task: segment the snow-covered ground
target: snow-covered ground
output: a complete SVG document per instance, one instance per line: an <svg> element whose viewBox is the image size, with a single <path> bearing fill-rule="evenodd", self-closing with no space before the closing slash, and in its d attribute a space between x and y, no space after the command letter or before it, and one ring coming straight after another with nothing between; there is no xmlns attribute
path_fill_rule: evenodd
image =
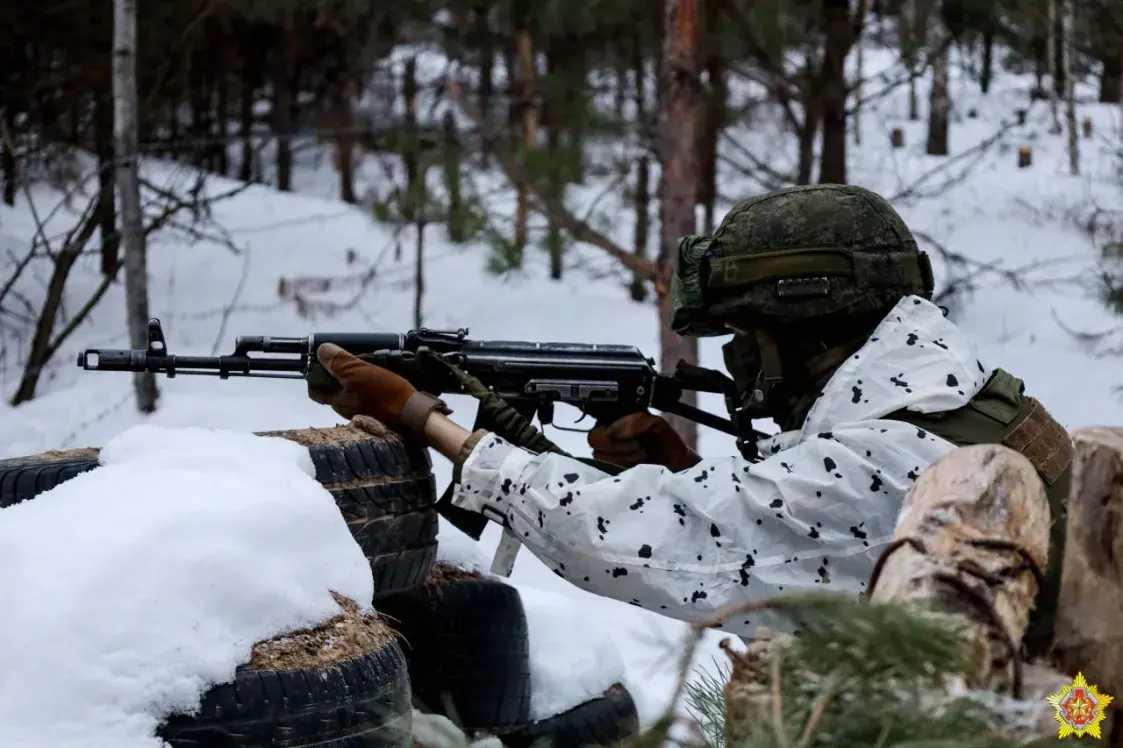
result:
<svg viewBox="0 0 1123 748"><path fill-rule="evenodd" d="M1095 283L1102 261L1084 226L1095 206L1121 205L1118 107L1080 103L1077 118L1091 117L1096 136L1082 141L1081 177L1068 175L1063 136L1049 134L1048 104L1031 106L1026 126L1012 125L1017 109L1027 107L1030 80L1003 73L988 97L961 75L952 84L951 158L924 156L924 121L908 122L903 89L863 107L860 144L850 145L850 181L888 195L934 257L940 287L965 275L976 290L951 304L953 318L978 340L988 362L1016 373L1067 427L1123 423L1123 403L1113 389L1123 381L1118 359L1097 355L1096 344L1070 333L1112 331L1120 321L1100 302ZM316 330L406 330L412 325L412 233L374 224L368 212L333 200L336 175L307 159L296 181L302 194L283 194L255 186L214 207L214 219L238 249L237 255L214 238L161 233L150 243L151 309L163 322L171 353L227 352L238 334L301 336ZM73 363L77 352L88 347L125 347L123 293L116 286L56 356L41 382L38 398L15 409L0 405L0 456L104 443L130 425L197 426L253 431L336 424L334 413L306 399L299 382L180 377L161 381L161 408L149 418L135 413L129 376L80 371ZM469 326L473 337L630 343L656 354L659 330L653 306L631 302L623 286L628 280L593 247L571 248L563 281L546 280L544 252L530 248L525 273L503 278L486 276L483 247L449 245L439 225L426 232L424 324L435 328ZM595 627L616 645L645 723L659 715L672 691L684 624L571 588L524 552L511 578L517 584L567 597L587 627ZM761 113L749 129L731 131L730 158L744 148L783 172L794 165L794 139ZM592 222L627 247L632 244L632 208L619 196L600 197L605 184L591 182L567 195L577 211L597 203ZM36 228L23 196L14 209L0 206L0 257L24 252ZM14 337L17 320L5 319L0 334L0 391L12 393L27 340ZM278 293L280 279L330 278L327 291L309 291L309 299L334 302L335 309L309 308L306 317ZM68 290L68 311L78 307L98 280L97 257L83 258ZM144 165L149 180L170 185L188 183L190 174L180 166L151 161ZM719 192L731 200L758 191L758 187L723 164ZM703 454L732 454L732 439L706 431L699 446ZM45 264L19 286L34 307L43 295ZM723 660L716 631L706 637L696 664L703 667ZM589 453L581 435L547 430L560 445L579 454ZM720 340L702 342L702 364L721 368ZM371 157L361 166L361 187L380 186L381 173ZM43 214L58 201L58 193L40 185L31 191ZM1024 144L1033 146L1033 167L1016 169L1015 150ZM73 216L62 210L47 227L52 236L66 230ZM489 558L500 537L494 526L483 535L482 550ZM457 419L471 421L472 403L453 398ZM495 192L488 205L500 211L510 208L511 194ZM889 130L903 128L906 148L890 150ZM449 465L436 457L438 481L448 481ZM397 240L404 246L400 263L387 250ZM574 412L559 408L558 423L572 423ZM870 51L868 69L889 63ZM231 185L213 178L209 188L219 192ZM713 411L723 407L716 397L702 400ZM953 255L968 258L966 267L946 261ZM1081 98L1092 101L1092 89L1078 88ZM494 185L494 174L477 180Z"/></svg>
<svg viewBox="0 0 1123 748"><path fill-rule="evenodd" d="M175 430L146 425L124 431L101 450L102 467L74 478L37 498L0 511L0 674L0 745L10 748L159 748L153 731L168 713L193 711L210 685L232 681L237 666L247 661L253 643L323 621L341 611L331 591L350 598L369 611L373 583L368 564L329 493L318 483L308 450L288 440L195 428Z"/></svg>

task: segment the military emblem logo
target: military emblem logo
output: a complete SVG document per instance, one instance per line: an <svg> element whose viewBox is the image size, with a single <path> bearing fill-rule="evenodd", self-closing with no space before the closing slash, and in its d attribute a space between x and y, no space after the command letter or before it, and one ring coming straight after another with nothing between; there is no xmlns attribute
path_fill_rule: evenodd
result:
<svg viewBox="0 0 1123 748"><path fill-rule="evenodd" d="M1082 673L1078 673L1071 684L1064 686L1059 692L1046 697L1048 702L1055 710L1054 717L1059 724L1058 738L1089 736L1098 739L1102 738L1101 725L1106 716L1106 708L1113 700L1112 696L1101 693L1094 684L1089 686Z"/></svg>

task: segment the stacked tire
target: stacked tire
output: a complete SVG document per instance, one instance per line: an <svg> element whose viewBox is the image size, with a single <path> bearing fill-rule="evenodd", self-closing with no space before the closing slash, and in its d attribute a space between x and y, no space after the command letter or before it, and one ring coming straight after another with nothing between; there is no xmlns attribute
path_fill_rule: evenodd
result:
<svg viewBox="0 0 1123 748"><path fill-rule="evenodd" d="M159 729L159 735L173 748L304 748L404 748L411 745L412 698L406 659L398 642L385 623L370 622L385 629L376 646L347 659L318 666L288 667L240 667L233 682L216 686L203 695L199 710L193 715L171 715ZM438 522L435 485L427 450L406 443L376 421L359 417L346 426L265 433L261 435L287 438L307 446L319 481L331 492L355 539L371 564L377 608L381 598L418 586L427 578L436 555ZM0 460L0 509L21 503L99 465L95 448Z"/></svg>
<svg viewBox="0 0 1123 748"><path fill-rule="evenodd" d="M390 625L378 645L342 661L294 668L248 664L238 669L234 681L208 690L195 714L170 716L158 733L173 748L306 748L403 748L411 744L412 708L446 716L469 733L498 736L509 748L525 748L544 739L554 748L581 748L614 744L638 731L635 703L619 683L600 697L561 714L535 721L531 714L531 679L527 619L518 590L503 581L435 562L437 551L436 487L427 450L406 442L373 419L360 417L345 426L262 433L299 442L308 448L319 481L332 494L356 541L368 559L374 580L374 604ZM96 448L0 460L0 509L18 504L98 466Z"/></svg>
<svg viewBox="0 0 1123 748"><path fill-rule="evenodd" d="M638 732L639 722L633 697L621 683L613 686L600 697L553 716L534 721L531 711L532 680L527 619L519 591L501 580L437 562L424 586L384 598L378 606L403 638L416 707L422 711L443 715L472 735L496 735L508 748L527 748L543 739L550 748L581 748L613 745Z"/></svg>
<svg viewBox="0 0 1123 748"><path fill-rule="evenodd" d="M372 418L360 417L346 425L321 429L314 428L261 433L265 436L288 438L307 447L316 470L316 479L331 492L354 537L371 564L376 601L383 596L415 587L425 581L436 557L438 521L435 484L427 449L405 442ZM0 509L24 501L98 466L97 449L85 449L0 460Z"/></svg>

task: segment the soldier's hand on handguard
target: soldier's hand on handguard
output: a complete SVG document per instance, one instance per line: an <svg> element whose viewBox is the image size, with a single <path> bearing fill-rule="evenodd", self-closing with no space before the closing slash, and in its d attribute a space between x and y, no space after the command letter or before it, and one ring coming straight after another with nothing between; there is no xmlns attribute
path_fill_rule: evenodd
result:
<svg viewBox="0 0 1123 748"><path fill-rule="evenodd" d="M424 438L424 423L434 411L444 414L451 412L442 401L418 390L406 379L388 369L363 361L334 344L325 343L316 350L317 358L326 371L339 383L339 388L320 388L310 379L308 389L309 397L317 402L331 406L335 412L348 419L361 415L373 417L394 430Z"/></svg>
<svg viewBox="0 0 1123 748"><path fill-rule="evenodd" d="M589 445L593 450L593 459L627 468L642 464L654 464L666 467L676 472L692 467L700 461L700 457L690 449L664 418L639 411L622 417L607 427L597 426L589 432L587 439Z"/></svg>

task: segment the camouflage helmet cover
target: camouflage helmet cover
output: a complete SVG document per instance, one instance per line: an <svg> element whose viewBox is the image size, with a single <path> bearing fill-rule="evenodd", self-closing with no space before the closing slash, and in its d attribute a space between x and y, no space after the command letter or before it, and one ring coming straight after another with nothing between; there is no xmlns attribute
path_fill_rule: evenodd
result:
<svg viewBox="0 0 1123 748"><path fill-rule="evenodd" d="M934 284L930 264L902 219L884 198L858 186L816 185L780 189L741 201L730 210L712 237L689 236L681 238L671 293L672 328L684 336L729 334L724 322L794 321L826 316L866 314L889 306L910 293L930 298Z"/></svg>

